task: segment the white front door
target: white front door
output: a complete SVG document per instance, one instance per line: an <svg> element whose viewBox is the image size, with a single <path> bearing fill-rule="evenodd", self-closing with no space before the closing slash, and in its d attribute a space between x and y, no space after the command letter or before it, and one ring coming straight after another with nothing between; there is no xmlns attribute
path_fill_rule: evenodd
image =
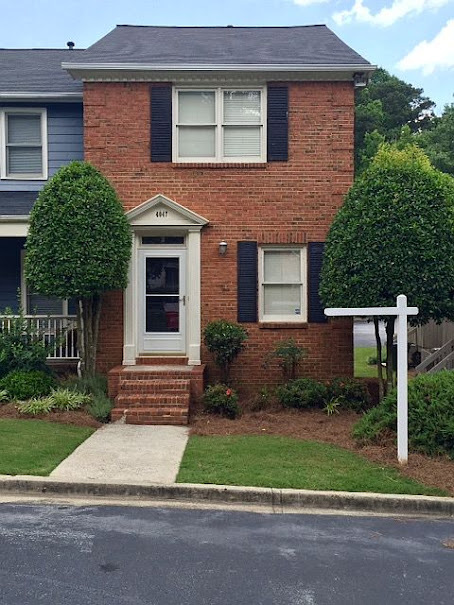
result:
<svg viewBox="0 0 454 605"><path fill-rule="evenodd" d="M181 354L186 353L185 331L186 321L186 250L165 248L139 252L139 286L140 291L139 306L139 322L141 335L141 353L165 353Z"/></svg>

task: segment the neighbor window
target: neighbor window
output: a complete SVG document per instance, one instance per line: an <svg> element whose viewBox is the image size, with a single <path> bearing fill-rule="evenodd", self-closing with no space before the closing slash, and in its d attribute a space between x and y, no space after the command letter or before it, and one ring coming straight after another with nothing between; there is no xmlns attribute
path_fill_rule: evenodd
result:
<svg viewBox="0 0 454 605"><path fill-rule="evenodd" d="M0 111L1 129L1 177L19 179L47 179L47 136L46 109L32 109L28 110L16 109L5 109Z"/></svg>
<svg viewBox="0 0 454 605"><path fill-rule="evenodd" d="M265 145L264 118L264 94L262 89L231 89L217 88L202 90L176 89L175 98L174 125L176 157L176 161L219 162L264 162Z"/></svg>
<svg viewBox="0 0 454 605"><path fill-rule="evenodd" d="M307 322L307 270L306 247L279 248L268 247L260 249L260 321Z"/></svg>

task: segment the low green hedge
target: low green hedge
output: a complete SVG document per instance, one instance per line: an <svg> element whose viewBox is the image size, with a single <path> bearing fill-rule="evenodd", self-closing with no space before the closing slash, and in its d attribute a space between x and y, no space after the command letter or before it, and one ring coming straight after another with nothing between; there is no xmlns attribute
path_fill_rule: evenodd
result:
<svg viewBox="0 0 454 605"><path fill-rule="evenodd" d="M25 400L45 396L49 394L52 388L56 387L56 382L53 376L47 372L39 370L33 370L29 371L23 370L17 370L9 373L0 380L0 390L5 390L12 400Z"/></svg>
<svg viewBox="0 0 454 605"><path fill-rule="evenodd" d="M446 453L454 459L454 371L444 371L434 374L422 374L409 381L408 392L408 410L409 444L412 449L431 455ZM370 410L354 427L353 435L360 443L376 442L389 431L396 432L397 418L397 392L393 391L390 395L384 398L378 406Z"/></svg>
<svg viewBox="0 0 454 605"><path fill-rule="evenodd" d="M329 404L333 402L341 409L348 409L359 412L370 408L370 397L366 386L363 382L350 378L336 378L327 383L323 383L310 378L298 378L278 387L276 391L277 397L280 403L284 406L298 409L317 408L324 408Z"/></svg>

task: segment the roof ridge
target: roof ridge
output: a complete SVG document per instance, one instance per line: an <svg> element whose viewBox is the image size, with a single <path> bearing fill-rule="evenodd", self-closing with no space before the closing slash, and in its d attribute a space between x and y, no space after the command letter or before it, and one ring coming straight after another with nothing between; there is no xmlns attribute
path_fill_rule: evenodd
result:
<svg viewBox="0 0 454 605"><path fill-rule="evenodd" d="M146 28L175 29L296 29L301 28L324 27L328 28L327 24L318 24L295 25L277 26L264 26L224 25L202 26L184 25L186 26L160 25L155 25L117 24L116 27Z"/></svg>

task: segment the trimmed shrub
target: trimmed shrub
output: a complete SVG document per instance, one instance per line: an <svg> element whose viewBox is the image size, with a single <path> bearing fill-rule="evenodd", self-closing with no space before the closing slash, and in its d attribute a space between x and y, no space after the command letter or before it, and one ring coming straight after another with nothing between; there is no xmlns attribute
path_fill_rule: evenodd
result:
<svg viewBox="0 0 454 605"><path fill-rule="evenodd" d="M217 414L228 418L233 419L240 415L241 409L238 403L238 396L235 391L224 384L216 384L214 385L208 386L203 395L203 404L205 409L208 413Z"/></svg>
<svg viewBox="0 0 454 605"><path fill-rule="evenodd" d="M216 365L221 369L223 381L228 381L230 371L230 367L233 361L244 348L244 343L248 337L247 331L241 325L224 320L219 320L208 323L204 331L204 341L207 348L214 356Z"/></svg>
<svg viewBox="0 0 454 605"><path fill-rule="evenodd" d="M284 385L278 387L276 391L277 397L280 403L286 407L301 409L306 408L323 408L330 398L328 387L324 384L309 378L300 378L295 380L290 381Z"/></svg>
<svg viewBox="0 0 454 605"><path fill-rule="evenodd" d="M11 399L24 400L40 397L48 395L53 387L55 387L55 378L48 373L38 370L27 371L17 370L10 373L0 380L0 388L7 391Z"/></svg>
<svg viewBox="0 0 454 605"><path fill-rule="evenodd" d="M445 453L454 459L454 371L445 370L435 374L423 374L409 381L408 390L408 408L409 444L412 449L431 455ZM363 443L379 441L388 431L396 432L397 416L397 393L394 389L377 407L371 409L354 427L353 436L359 441Z"/></svg>
<svg viewBox="0 0 454 605"><path fill-rule="evenodd" d="M11 309L7 308L1 314L6 317L0 325L0 378L11 372L17 370L23 370L27 371L34 370L49 371L46 365L46 360L49 347L44 344L43 339L43 333L38 330L34 327L34 322L26 320L20 307L18 315L14 315Z"/></svg>
<svg viewBox="0 0 454 605"><path fill-rule="evenodd" d="M113 405L111 400L107 396L102 394L97 394L99 395L94 396L91 402L87 407L87 410L92 417L100 422L105 423L109 422L112 408Z"/></svg>
<svg viewBox="0 0 454 605"><path fill-rule="evenodd" d="M339 403L339 407L352 410L356 412L364 411L370 408L371 404L371 400L369 392L365 384L361 381L350 378L336 378L331 381L328 386L329 394L329 399L336 399Z"/></svg>

